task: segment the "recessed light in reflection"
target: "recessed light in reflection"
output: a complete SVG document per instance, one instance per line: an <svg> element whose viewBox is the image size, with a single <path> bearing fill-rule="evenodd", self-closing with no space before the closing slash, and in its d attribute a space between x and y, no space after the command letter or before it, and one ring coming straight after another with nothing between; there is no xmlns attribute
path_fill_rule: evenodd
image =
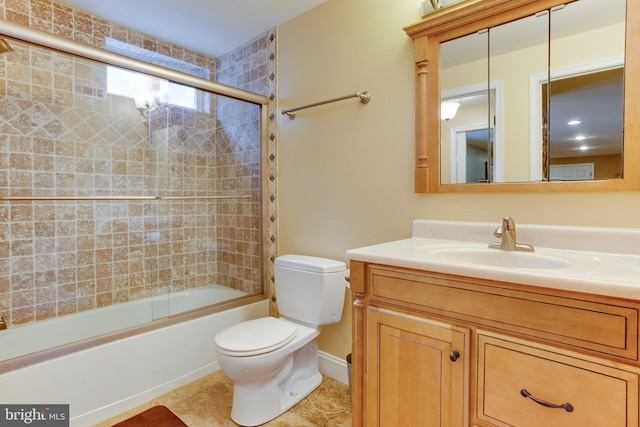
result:
<svg viewBox="0 0 640 427"><path fill-rule="evenodd" d="M577 135L574 139L577 141L581 141L586 139L586 136L580 135L578 137Z"/></svg>
<svg viewBox="0 0 640 427"><path fill-rule="evenodd" d="M582 122L579 120L572 120L568 122L568 125L573 126L580 124Z"/></svg>
<svg viewBox="0 0 640 427"><path fill-rule="evenodd" d="M588 146L584 145L582 146L581 146L578 148L582 151L588 150L589 148Z"/></svg>

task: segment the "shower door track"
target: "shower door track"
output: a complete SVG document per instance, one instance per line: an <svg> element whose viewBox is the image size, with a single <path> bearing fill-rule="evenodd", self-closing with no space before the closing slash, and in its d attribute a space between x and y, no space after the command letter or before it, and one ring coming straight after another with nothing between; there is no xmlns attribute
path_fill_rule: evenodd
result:
<svg viewBox="0 0 640 427"><path fill-rule="evenodd" d="M165 200L169 201L176 200L207 200L230 199L246 199L252 197L249 195L231 195L227 196L0 196L0 201L153 201L155 200L160 201Z"/></svg>
<svg viewBox="0 0 640 427"><path fill-rule="evenodd" d="M226 96L235 99L261 105L268 105L268 97L241 89L215 82L133 58L81 43L75 41L0 18L0 34L13 38L100 62L117 66L187 85L213 93Z"/></svg>

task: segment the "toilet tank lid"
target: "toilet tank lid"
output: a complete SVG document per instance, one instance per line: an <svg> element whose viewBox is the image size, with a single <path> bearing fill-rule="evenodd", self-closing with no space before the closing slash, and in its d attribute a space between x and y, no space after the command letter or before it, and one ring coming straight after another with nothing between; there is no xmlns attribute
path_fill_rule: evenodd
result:
<svg viewBox="0 0 640 427"><path fill-rule="evenodd" d="M346 270L346 265L344 262L318 257L299 255L284 255L276 258L275 261L275 265L312 272L323 273L338 272Z"/></svg>

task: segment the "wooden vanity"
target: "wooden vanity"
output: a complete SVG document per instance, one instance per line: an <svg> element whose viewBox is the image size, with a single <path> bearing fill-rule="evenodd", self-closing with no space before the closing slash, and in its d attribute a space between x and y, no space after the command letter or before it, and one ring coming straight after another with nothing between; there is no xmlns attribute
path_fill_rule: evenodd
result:
<svg viewBox="0 0 640 427"><path fill-rule="evenodd" d="M352 380L353 426L555 426L610 426L639 426L640 361L638 344L640 301L571 291L474 278L362 261L351 259L351 277L353 333Z"/></svg>

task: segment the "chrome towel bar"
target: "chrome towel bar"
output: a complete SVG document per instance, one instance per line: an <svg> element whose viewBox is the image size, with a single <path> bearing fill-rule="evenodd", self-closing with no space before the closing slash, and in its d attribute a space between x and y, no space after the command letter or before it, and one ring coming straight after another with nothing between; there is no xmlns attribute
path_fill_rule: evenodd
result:
<svg viewBox="0 0 640 427"><path fill-rule="evenodd" d="M344 100L352 98L358 98L362 104L367 104L371 99L371 95L367 90L362 92L357 92L353 94L314 103L290 109L285 109L281 110L281 115L287 115L291 120L295 119L297 111L326 104Z"/></svg>

